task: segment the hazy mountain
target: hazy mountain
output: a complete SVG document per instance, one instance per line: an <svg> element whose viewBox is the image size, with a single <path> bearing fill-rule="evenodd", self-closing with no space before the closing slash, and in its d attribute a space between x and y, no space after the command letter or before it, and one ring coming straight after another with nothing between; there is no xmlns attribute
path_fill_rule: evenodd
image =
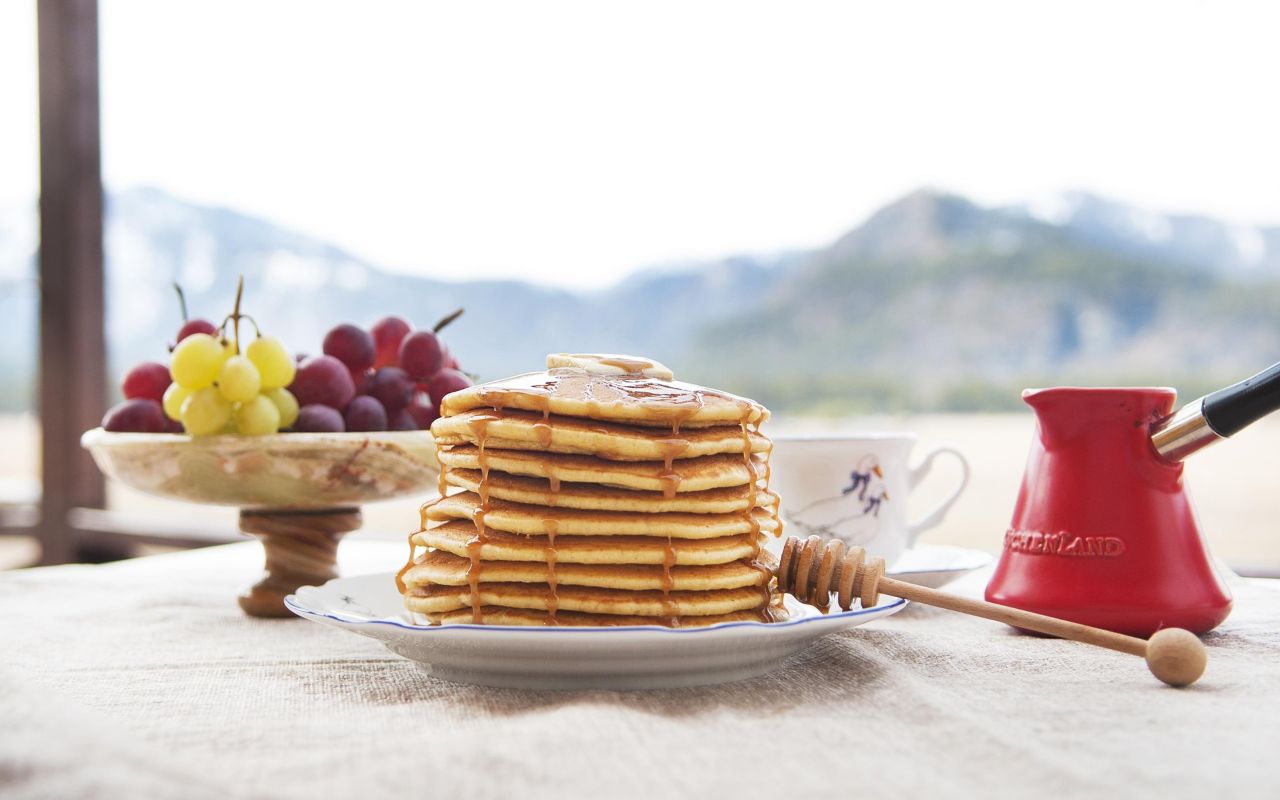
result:
<svg viewBox="0 0 1280 800"><path fill-rule="evenodd" d="M1178 251L1178 259L1167 258L1160 241L1144 247L1136 231L1123 228L1096 198L1079 207L1073 222L1055 225L1023 209L984 209L953 195L919 191L875 213L868 221L787 273L758 308L702 329L693 359L713 381L733 381L757 398L779 407L822 406L979 408L1017 404L1018 388L1030 384L1178 384L1187 393L1243 377L1280 358L1280 265L1258 260L1245 276L1240 258L1221 267L1207 260L1213 236L1202 236L1203 247ZM1209 231L1209 220L1184 221L1190 230Z"/></svg>
<svg viewBox="0 0 1280 800"><path fill-rule="evenodd" d="M1029 216L1065 230L1073 239L1093 247L1149 260L1161 261L1243 277L1274 278L1280 271L1280 226L1269 227L1236 225L1201 216L1161 213L1124 204L1085 192L1076 191L1056 195L1009 209L1013 213Z"/></svg>
<svg viewBox="0 0 1280 800"><path fill-rule="evenodd" d="M108 339L114 368L163 355L179 321L172 281L185 286L192 313L218 319L230 309L236 274L246 276L246 311L298 350L315 353L326 329L341 320L365 324L393 312L425 327L460 305L468 309L447 336L465 368L487 378L535 368L549 350L613 350L654 355L692 378L731 386L782 408L991 407L1016 403L1018 387L1028 383L1182 381L1191 390L1246 373L1280 357L1280 228L1243 228L1204 218L1157 214L1081 193L1005 208L984 208L956 195L921 190L888 205L833 243L811 252L736 257L637 272L610 290L580 293L515 281L446 282L391 273L322 241L234 211L190 204L157 190L139 189L111 196L107 205ZM0 215L0 312L11 325L0 359L0 406L14 408L29 391L35 302L31 213Z"/></svg>

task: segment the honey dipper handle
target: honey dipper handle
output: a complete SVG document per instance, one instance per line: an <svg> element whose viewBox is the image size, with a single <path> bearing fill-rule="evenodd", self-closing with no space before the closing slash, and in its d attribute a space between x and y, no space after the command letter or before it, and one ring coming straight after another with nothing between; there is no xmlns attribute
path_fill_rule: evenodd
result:
<svg viewBox="0 0 1280 800"><path fill-rule="evenodd" d="M1150 641L1032 612L975 599L965 598L917 585L883 577L878 582L878 591L911 601L985 618L1020 628L1144 657L1155 677L1173 686L1183 686L1194 682L1203 673L1206 657L1203 646L1195 636L1179 629L1170 629L1158 632Z"/></svg>

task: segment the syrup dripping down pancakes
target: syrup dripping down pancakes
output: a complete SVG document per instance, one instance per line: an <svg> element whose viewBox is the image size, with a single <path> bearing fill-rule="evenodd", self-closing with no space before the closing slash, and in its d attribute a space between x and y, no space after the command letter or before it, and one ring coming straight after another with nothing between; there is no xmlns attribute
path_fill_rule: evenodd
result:
<svg viewBox="0 0 1280 800"><path fill-rule="evenodd" d="M769 413L760 404L731 394L674 380L670 370L648 360L626 356L557 354L548 357L547 370L471 387L447 396L433 429L441 468L441 498L422 506L420 529L411 535L409 561L396 577L407 608L421 622L515 625L639 625L696 626L743 619L767 621L779 613L771 556L761 548L764 535L779 535L778 498L768 490L770 441L759 430Z"/></svg>

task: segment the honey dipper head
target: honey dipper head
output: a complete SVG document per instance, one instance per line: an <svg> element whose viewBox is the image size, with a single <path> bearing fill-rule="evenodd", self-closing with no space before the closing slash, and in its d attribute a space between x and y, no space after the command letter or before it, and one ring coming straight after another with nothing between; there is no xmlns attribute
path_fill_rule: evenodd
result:
<svg viewBox="0 0 1280 800"><path fill-rule="evenodd" d="M1180 687L1194 683L1204 672L1208 660L1204 646L1196 636L1187 630L1176 628L1167 628L1157 632L1147 641L1146 660L1150 670L1158 679L1171 686Z"/></svg>

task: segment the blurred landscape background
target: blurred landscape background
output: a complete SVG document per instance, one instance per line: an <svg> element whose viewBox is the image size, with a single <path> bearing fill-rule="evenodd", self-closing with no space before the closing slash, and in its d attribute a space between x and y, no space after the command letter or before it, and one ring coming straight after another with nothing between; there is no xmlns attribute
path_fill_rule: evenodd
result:
<svg viewBox="0 0 1280 800"><path fill-rule="evenodd" d="M450 345L468 370L485 380L539 368L547 351L628 352L658 358L686 376L755 397L780 413L829 416L916 411L1017 411L1021 387L1051 385L1170 385L1194 396L1250 375L1280 357L1280 227L1235 225L1203 216L1168 214L1077 191L1012 206L986 208L955 194L923 188L888 203L836 240L808 250L735 254L705 262L639 268L610 287L585 291L522 280L448 281L391 272L333 244L242 212L194 204L157 189L135 189L109 195L107 232L108 342L113 375L140 361L161 359L181 319L173 284L183 285L192 314L218 320L229 310L237 274L246 276L247 310L300 352L316 352L325 331L339 320L365 325L388 313L401 314L423 328L459 306L468 311L449 331ZM0 317L9 321L8 346L0 363L0 412L28 408L35 374L35 243L33 211L0 218Z"/></svg>
<svg viewBox="0 0 1280 800"><path fill-rule="evenodd" d="M1270 101L1280 60L1274 41L1280 13L1265 3L917 1L880 6L735 2L623 4L498 2L481 7L396 0L361 7L335 2L101 0L102 158L106 197L106 340L112 384L134 362L164 359L180 318L172 283L184 287L192 314L221 320L243 274L246 311L297 352L315 353L330 326L399 314L424 328L459 306L467 311L444 335L465 370L482 380L540 368L547 351L617 351L659 358L686 379L760 399L775 412L774 433L826 430L910 430L921 434L921 448L954 443L974 462L972 485L930 541L996 550L1006 527L1034 424L1019 392L1042 385L1169 385L1188 400L1280 361L1280 106ZM40 421L32 416L36 375L37 133L34 2L0 5L0 321L0 502L38 495ZM1280 569L1274 489L1280 422L1267 421L1189 461L1187 472L1215 553L1238 566ZM416 522L416 501L367 509L368 536L399 536ZM111 508L162 520L189 517L189 510L110 486ZM947 491L948 473L920 488L920 510ZM1 541L0 567L31 555ZM206 519L231 527L235 512L211 508Z"/></svg>

